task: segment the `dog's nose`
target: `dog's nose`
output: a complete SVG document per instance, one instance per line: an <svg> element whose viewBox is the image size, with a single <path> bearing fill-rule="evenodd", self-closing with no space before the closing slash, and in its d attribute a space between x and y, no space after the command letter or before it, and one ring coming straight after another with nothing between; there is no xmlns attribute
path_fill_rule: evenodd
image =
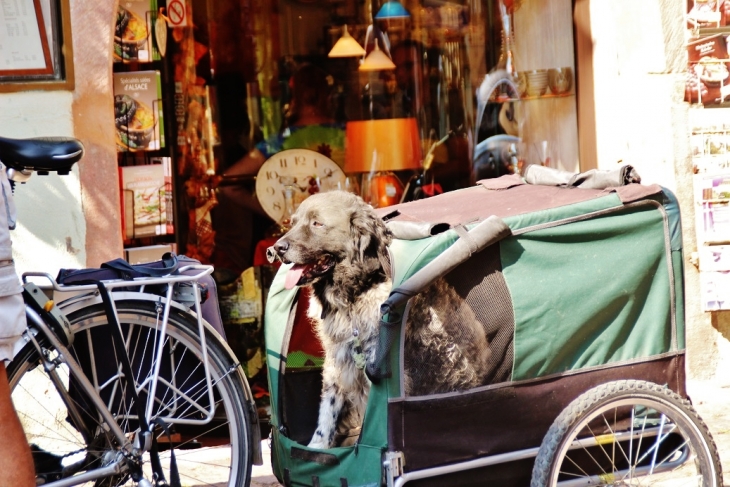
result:
<svg viewBox="0 0 730 487"><path fill-rule="evenodd" d="M266 255L267 261L271 264L273 264L276 259L277 255L275 250L273 246L271 246L266 249Z"/></svg>
<svg viewBox="0 0 730 487"><path fill-rule="evenodd" d="M281 255L286 252L289 248L289 243L287 240L283 239L279 239L273 246L275 251L280 255Z"/></svg>
<svg viewBox="0 0 730 487"><path fill-rule="evenodd" d="M267 248L266 252L266 256L269 263L273 263L278 257L282 257L285 252L289 249L289 243L285 240L281 239L272 246Z"/></svg>

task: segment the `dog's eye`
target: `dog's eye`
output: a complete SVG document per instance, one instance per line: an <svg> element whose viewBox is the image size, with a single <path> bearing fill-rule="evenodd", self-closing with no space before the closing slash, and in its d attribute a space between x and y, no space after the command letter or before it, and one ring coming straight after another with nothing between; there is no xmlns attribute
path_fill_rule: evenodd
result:
<svg viewBox="0 0 730 487"><path fill-rule="evenodd" d="M312 226L316 228L320 228L324 226L321 222L314 220L313 220L311 224Z"/></svg>

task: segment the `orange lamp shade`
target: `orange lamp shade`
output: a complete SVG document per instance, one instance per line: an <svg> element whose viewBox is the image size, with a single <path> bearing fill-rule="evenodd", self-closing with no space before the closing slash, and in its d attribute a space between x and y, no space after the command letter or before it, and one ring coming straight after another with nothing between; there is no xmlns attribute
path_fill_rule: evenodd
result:
<svg viewBox="0 0 730 487"><path fill-rule="evenodd" d="M417 123L415 118L391 119L369 120L348 122L346 126L345 173L363 172L395 171L420 168L422 153Z"/></svg>

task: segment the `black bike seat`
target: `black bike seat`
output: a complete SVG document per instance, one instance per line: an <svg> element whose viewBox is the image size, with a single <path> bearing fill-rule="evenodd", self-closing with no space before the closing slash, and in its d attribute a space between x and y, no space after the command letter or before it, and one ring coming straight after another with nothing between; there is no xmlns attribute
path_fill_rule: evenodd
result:
<svg viewBox="0 0 730 487"><path fill-rule="evenodd" d="M40 173L56 172L62 175L68 174L74 164L82 158L84 150L83 144L79 140L68 137L43 137L23 139L13 139L0 137L0 161L9 167L18 170L31 170Z"/></svg>

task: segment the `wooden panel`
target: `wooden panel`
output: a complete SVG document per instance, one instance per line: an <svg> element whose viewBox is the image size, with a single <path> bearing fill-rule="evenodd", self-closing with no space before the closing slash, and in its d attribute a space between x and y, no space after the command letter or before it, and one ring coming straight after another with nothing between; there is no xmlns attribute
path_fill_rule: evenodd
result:
<svg viewBox="0 0 730 487"><path fill-rule="evenodd" d="M575 94L575 78L572 0L524 0L521 7L514 13L515 35L515 65L518 71L570 67L573 71L573 87L570 92ZM578 131L576 97L572 94L568 96L550 96L548 91L548 95L536 98L528 97L522 103L522 121L521 134L527 150L527 161L531 163L537 162L537 149L543 141L547 141L552 167L573 172L579 172Z"/></svg>
<svg viewBox="0 0 730 487"><path fill-rule="evenodd" d="M577 0L575 7L575 40L577 71L581 74L577 78L576 88L579 93L594 94L593 51L593 41L590 23L590 0ZM596 112L593 96L579 96L577 100L578 108L578 119L580 123L579 139L581 171L597 168Z"/></svg>

